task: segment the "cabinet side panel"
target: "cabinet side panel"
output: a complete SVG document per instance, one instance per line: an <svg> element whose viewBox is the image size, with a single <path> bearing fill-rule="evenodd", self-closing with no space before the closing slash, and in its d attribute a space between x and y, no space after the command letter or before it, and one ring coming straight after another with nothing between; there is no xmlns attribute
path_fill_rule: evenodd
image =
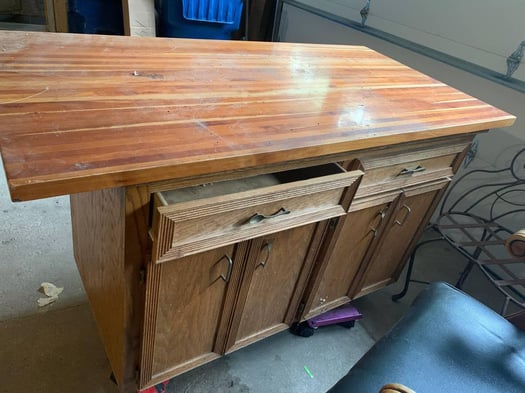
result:
<svg viewBox="0 0 525 393"><path fill-rule="evenodd" d="M73 242L75 258L98 328L101 337L115 377L120 384L123 379L123 366L124 288L124 189L117 188L70 195L71 207Z"/></svg>
<svg viewBox="0 0 525 393"><path fill-rule="evenodd" d="M148 233L150 216L150 194L147 186L132 186L126 188L125 205L126 216L125 223L125 252L124 273L126 282L124 296L124 303L125 307L124 316L124 375L122 389L132 391L136 390L137 377L135 370L139 369L142 328L144 317L145 290L144 273L147 262L151 260L152 246Z"/></svg>

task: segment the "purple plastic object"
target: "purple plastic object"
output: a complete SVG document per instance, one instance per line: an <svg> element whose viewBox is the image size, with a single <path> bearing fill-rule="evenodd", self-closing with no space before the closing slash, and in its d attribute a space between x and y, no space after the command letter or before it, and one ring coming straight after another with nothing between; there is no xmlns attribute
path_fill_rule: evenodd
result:
<svg viewBox="0 0 525 393"><path fill-rule="evenodd" d="M353 321L360 319L364 316L353 306L350 304L346 304L333 310L328 311L311 319L307 320L308 325L312 328L315 328L323 326Z"/></svg>

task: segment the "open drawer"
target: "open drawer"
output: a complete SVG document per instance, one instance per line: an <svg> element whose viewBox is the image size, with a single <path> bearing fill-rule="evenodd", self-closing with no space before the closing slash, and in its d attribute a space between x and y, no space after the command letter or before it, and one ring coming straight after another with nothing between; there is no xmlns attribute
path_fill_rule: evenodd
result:
<svg viewBox="0 0 525 393"><path fill-rule="evenodd" d="M226 181L173 190L154 194L154 215L151 233L154 241L154 262L159 263L276 232L342 215L347 213L343 203L345 189L362 176L363 172L358 170L348 172L335 163Z"/></svg>

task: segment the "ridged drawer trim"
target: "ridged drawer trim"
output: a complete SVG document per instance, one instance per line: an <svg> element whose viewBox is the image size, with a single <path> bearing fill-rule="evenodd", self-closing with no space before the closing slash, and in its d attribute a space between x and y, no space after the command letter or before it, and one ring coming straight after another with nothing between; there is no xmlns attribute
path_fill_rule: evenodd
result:
<svg viewBox="0 0 525 393"><path fill-rule="evenodd" d="M395 199L395 198L399 193L404 192L406 196L418 195L422 193L439 189L451 181L451 177L448 176L419 184L414 184L403 188L386 190L380 193L370 195L358 196L355 197L350 207L349 212L361 210L372 206L376 206L383 203L388 203Z"/></svg>
<svg viewBox="0 0 525 393"><path fill-rule="evenodd" d="M364 173L358 170L349 172L326 176L321 178L294 182L295 183L281 184L256 190L241 192L224 196L220 196L189 202L185 202L157 208L160 214L172 220L181 221L198 218L240 209L298 197L346 187L350 186L354 182Z"/></svg>
<svg viewBox="0 0 525 393"><path fill-rule="evenodd" d="M195 201L177 203L172 205L157 207L157 228L153 228L152 232L158 234L155 238L156 242L154 260L159 263L248 239L327 219L345 214L344 208L339 205L343 189L351 185L362 176L363 172L359 170L355 170L316 178L271 186L232 194L217 196ZM267 206L272 203L302 198L325 193L334 192L341 189L338 202L333 202L333 194L328 203L320 203L318 207L308 207L280 217L254 224L232 228L226 223L222 232L220 226L196 236L191 236L177 244L176 225L204 218L252 208L254 209L245 219L257 212L257 207Z"/></svg>
<svg viewBox="0 0 525 393"><path fill-rule="evenodd" d="M453 171L451 167L446 167L446 168L429 171L407 176L403 176L390 180L379 183L375 183L368 185L361 185L357 191L355 198L359 198L392 190L400 190L407 187L416 186L431 181L453 176Z"/></svg>
<svg viewBox="0 0 525 393"><path fill-rule="evenodd" d="M266 235L328 219L346 214L344 210L341 206L337 205L319 210L306 210L299 215L289 218L283 218L258 224L238 230L234 230L224 233L211 234L211 236L195 239L184 244L174 244L168 240L164 245L164 253L157 255L156 263L161 263L186 256L206 251L222 246L236 243L247 239ZM166 226L170 227L167 233L173 234L173 228L176 224L172 221L166 218L162 218Z"/></svg>
<svg viewBox="0 0 525 393"><path fill-rule="evenodd" d="M394 153L390 153L386 150L369 156L359 157L362 163L366 170L367 170L413 162L426 159L445 156L453 154L461 153L469 143L463 142L445 146L427 148L417 151L412 151L408 150L404 151L398 151Z"/></svg>

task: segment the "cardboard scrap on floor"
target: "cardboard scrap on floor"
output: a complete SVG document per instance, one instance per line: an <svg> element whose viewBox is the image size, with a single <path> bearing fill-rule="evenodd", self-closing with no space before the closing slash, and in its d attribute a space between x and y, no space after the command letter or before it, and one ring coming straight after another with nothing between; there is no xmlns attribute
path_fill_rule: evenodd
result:
<svg viewBox="0 0 525 393"><path fill-rule="evenodd" d="M50 304L54 302L58 299L58 296L62 293L64 288L62 286L61 288L57 287L53 284L48 282L42 282L40 288L43 290L44 294L48 297L38 299L38 303L39 307L43 307Z"/></svg>

